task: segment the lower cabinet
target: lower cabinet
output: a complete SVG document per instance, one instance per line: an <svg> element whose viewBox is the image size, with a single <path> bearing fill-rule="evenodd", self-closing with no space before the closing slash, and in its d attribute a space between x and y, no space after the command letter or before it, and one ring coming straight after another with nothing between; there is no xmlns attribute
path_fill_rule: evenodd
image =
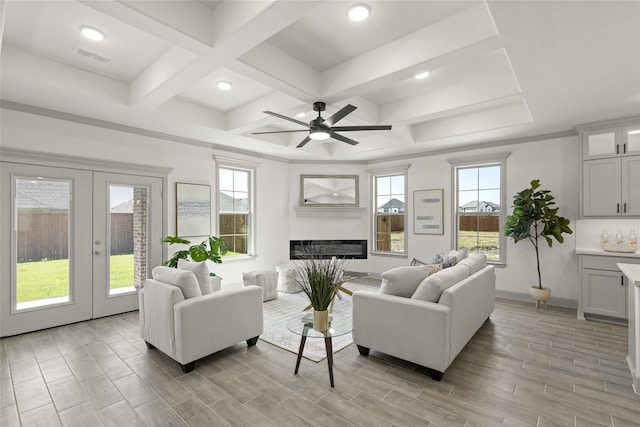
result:
<svg viewBox="0 0 640 427"><path fill-rule="evenodd" d="M579 255L580 280L578 318L595 318L606 321L608 319L616 323L626 321L628 317L627 304L628 281L617 267L617 263L626 263L639 264L640 260L636 257L625 257L606 255Z"/></svg>
<svg viewBox="0 0 640 427"><path fill-rule="evenodd" d="M582 306L584 312L599 315L617 318L627 318L626 304L627 294L626 281L622 273L618 271L599 270L583 268L582 273Z"/></svg>

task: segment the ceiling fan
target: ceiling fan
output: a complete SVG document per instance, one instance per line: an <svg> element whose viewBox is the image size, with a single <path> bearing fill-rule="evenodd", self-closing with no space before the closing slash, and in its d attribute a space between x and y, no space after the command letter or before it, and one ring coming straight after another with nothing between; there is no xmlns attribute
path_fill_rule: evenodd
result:
<svg viewBox="0 0 640 427"><path fill-rule="evenodd" d="M308 124L304 122L270 111L264 111L262 112L303 126L307 128L303 130L289 130L258 132L254 132L251 134L293 133L291 132L309 132L309 135L298 144L296 148L302 148L311 140L325 140L331 138L356 146L359 142L341 135L335 132L356 131L387 130L391 130L392 125L372 125L350 126L334 126L334 124L358 108L350 104L341 109L326 120L321 117L321 112L326 110L326 103L318 101L313 103L313 110L318 112L318 116Z"/></svg>

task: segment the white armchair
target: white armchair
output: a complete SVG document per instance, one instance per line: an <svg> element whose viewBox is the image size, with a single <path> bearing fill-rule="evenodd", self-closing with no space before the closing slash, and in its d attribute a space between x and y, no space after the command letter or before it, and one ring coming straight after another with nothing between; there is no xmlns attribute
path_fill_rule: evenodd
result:
<svg viewBox="0 0 640 427"><path fill-rule="evenodd" d="M192 271L169 269L163 280L147 279L143 288L139 293L140 334L149 349L156 348L178 362L184 372L193 371L197 360L246 339L248 347L255 345L263 329L262 288L251 286L218 291L203 295L195 295L186 289L198 281ZM154 278L157 269L164 269L168 267L155 267ZM185 295L191 296L185 299Z"/></svg>

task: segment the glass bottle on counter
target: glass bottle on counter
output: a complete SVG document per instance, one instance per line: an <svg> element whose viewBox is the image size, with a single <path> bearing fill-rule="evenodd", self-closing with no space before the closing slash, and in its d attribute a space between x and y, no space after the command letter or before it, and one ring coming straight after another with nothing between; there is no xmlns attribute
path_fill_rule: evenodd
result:
<svg viewBox="0 0 640 427"><path fill-rule="evenodd" d="M634 252L637 250L637 237L635 233L635 231L632 227L629 237L629 244L628 242L629 250L630 250Z"/></svg>
<svg viewBox="0 0 640 427"><path fill-rule="evenodd" d="M603 231L601 235L601 249L606 251L609 250L609 237L606 229L603 229Z"/></svg>
<svg viewBox="0 0 640 427"><path fill-rule="evenodd" d="M615 249L619 251L624 250L624 237L622 233L620 228L618 228L618 230L615 236Z"/></svg>

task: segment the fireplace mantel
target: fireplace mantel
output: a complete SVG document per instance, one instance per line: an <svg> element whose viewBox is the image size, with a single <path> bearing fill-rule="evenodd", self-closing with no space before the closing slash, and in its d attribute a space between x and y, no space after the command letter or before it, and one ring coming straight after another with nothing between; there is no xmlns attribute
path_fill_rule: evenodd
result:
<svg viewBox="0 0 640 427"><path fill-rule="evenodd" d="M361 217L367 214L367 208L361 207L294 207L297 217L319 217L323 216L340 217Z"/></svg>

